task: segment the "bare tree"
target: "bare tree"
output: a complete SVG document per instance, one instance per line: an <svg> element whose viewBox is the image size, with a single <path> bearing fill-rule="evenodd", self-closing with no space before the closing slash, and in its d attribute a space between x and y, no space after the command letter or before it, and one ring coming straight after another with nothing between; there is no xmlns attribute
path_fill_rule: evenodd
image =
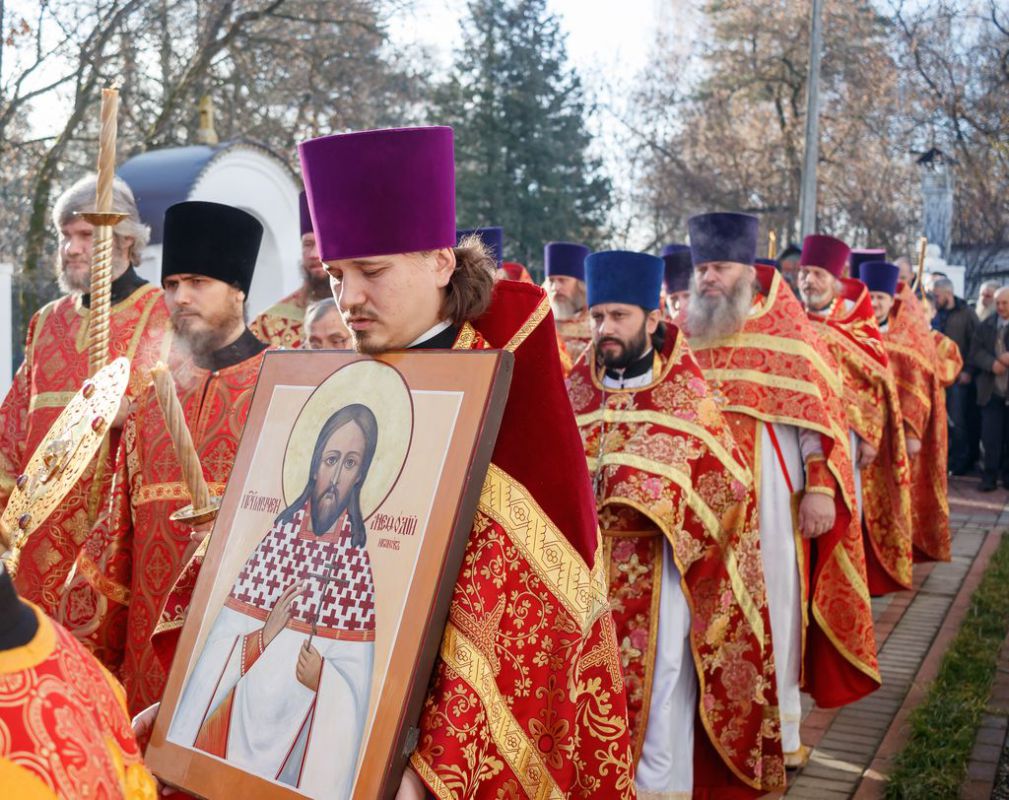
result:
<svg viewBox="0 0 1009 800"><path fill-rule="evenodd" d="M93 167L96 149L98 89L117 82L122 86L119 151L121 158L152 148L195 143L199 98L207 93L215 98L218 127L223 138L247 138L261 142L295 163L294 144L312 135L409 119L417 97L427 91L422 75L389 49L386 26L390 14L404 12L407 0L47 0L32 19L8 18L0 3L0 24L5 35L0 90L0 193L12 200L6 222L0 226L0 244L5 256L22 264L19 333L33 310L53 293L51 276L52 240L48 219L54 187ZM32 136L28 123L30 113L43 106L66 113L50 135Z"/></svg>

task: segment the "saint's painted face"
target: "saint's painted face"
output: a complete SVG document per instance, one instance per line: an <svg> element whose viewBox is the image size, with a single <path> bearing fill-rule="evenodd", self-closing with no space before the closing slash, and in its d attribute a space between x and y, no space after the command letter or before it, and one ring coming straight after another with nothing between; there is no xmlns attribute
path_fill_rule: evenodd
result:
<svg viewBox="0 0 1009 800"><path fill-rule="evenodd" d="M832 274L825 269L815 266L802 266L798 272L798 284L800 295L806 307L815 310L823 309L835 299L836 293L836 280Z"/></svg>
<svg viewBox="0 0 1009 800"><path fill-rule="evenodd" d="M448 247L427 252L333 261L327 263L333 295L353 336L355 349L359 352L373 354L405 348L439 322L446 290L456 265L454 251Z"/></svg>
<svg viewBox="0 0 1009 800"><path fill-rule="evenodd" d="M894 303L894 298L886 292L872 291L869 293L876 320L882 326L888 319Z"/></svg>
<svg viewBox="0 0 1009 800"><path fill-rule="evenodd" d="M651 334L655 332L659 319L659 311L647 312L639 306L619 303L603 303L592 307L590 311L594 344L606 367L616 369L623 369L638 360L648 349Z"/></svg>
<svg viewBox="0 0 1009 800"><path fill-rule="evenodd" d="M341 516L348 504L352 493L362 477L362 464L365 448L365 434L356 422L350 421L333 431L326 442L313 484L311 512L314 531L318 534L328 532Z"/></svg>

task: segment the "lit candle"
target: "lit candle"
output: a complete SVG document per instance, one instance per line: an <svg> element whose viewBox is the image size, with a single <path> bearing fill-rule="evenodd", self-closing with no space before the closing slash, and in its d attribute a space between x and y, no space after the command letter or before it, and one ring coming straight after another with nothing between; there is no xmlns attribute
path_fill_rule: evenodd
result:
<svg viewBox="0 0 1009 800"><path fill-rule="evenodd" d="M112 211L112 193L115 170L115 157L117 132L118 90L114 88L102 89L101 118L97 186L96 210L100 212Z"/></svg>
<svg viewBox="0 0 1009 800"><path fill-rule="evenodd" d="M158 402L161 408L171 440L182 470L183 480L189 493L194 511L205 509L210 505L209 488L204 477L199 459L178 398L170 371L163 363L158 363L151 371L152 378Z"/></svg>

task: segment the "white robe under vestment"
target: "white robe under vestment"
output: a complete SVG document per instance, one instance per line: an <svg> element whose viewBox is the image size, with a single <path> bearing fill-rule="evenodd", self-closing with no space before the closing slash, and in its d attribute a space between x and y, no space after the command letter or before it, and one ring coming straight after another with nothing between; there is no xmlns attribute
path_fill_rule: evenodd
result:
<svg viewBox="0 0 1009 800"><path fill-rule="evenodd" d="M264 556L264 547L281 526L275 526L247 563L212 628L171 723L168 739L192 747L205 723L232 694L227 731L226 759L242 769L295 787L312 798L350 798L361 741L367 719L374 654L373 587L365 550L341 543L317 543L302 537L291 538L305 515L303 510L279 534L290 538ZM296 572L281 570L282 579L274 590L263 588L268 580L262 564L274 575L279 551L282 566L299 564L311 566L311 553L325 546L325 562L341 564L334 577L350 578L343 590L330 588L324 597L321 582L311 583L293 618L243 674L243 642L264 627L263 615L252 603L271 609L277 595L300 575ZM311 643L324 660L318 691L313 691L296 680L298 657L311 632L308 621L318 608L319 622ZM367 610L352 609L353 620L371 624L371 640L360 640L362 633L343 630L351 618L340 604L341 597L370 598ZM248 594L249 586L263 589L254 597ZM247 599L236 603L236 595ZM292 540L297 547L286 547Z"/></svg>
<svg viewBox="0 0 1009 800"><path fill-rule="evenodd" d="M790 753L798 751L800 746L801 699L799 686L802 656L802 601L797 544L801 536L793 517L791 491L800 492L805 486L805 462L811 455L823 453L818 432L776 423L773 428L781 453L780 460L765 422L758 422L760 448L759 483L756 487L759 504L759 523L761 552L764 569L773 644L781 722L783 752ZM787 481L782 468L782 460L788 472Z"/></svg>
<svg viewBox="0 0 1009 800"><path fill-rule="evenodd" d="M690 643L691 611L681 586L681 577L673 557L670 542L663 542L663 561L660 587L659 620L648 719L640 758L636 766L636 784L639 790L660 795L664 798L691 798L693 786L694 725L697 711L698 682ZM650 370L645 374L624 380L604 376L603 383L606 388L641 388L652 383L654 373Z"/></svg>

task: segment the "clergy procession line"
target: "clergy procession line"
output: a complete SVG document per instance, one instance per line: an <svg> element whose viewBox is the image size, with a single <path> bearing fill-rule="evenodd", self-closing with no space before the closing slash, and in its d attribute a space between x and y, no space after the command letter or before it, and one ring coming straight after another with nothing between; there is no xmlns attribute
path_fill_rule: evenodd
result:
<svg viewBox="0 0 1009 800"><path fill-rule="evenodd" d="M109 352L131 359L128 400L96 459L58 507L11 557L0 578L0 781L18 797L154 797L158 791L141 755L161 700L203 560L210 525L191 525L172 516L189 502L184 472L150 376L158 361L168 365L209 493L220 497L228 481L265 351L277 348L344 349L375 355L406 349L507 349L514 354L514 376L485 486L519 500L553 542L549 552L526 548L516 521L481 499L409 762L397 798L742 798L780 792L810 755L800 736L802 692L824 709L851 704L881 687L870 598L910 588L916 561L950 561L946 390L964 370L957 343L933 329L910 270L826 235L806 236L793 274L758 256L760 221L747 213L702 213L688 220L688 244L670 244L658 255L546 243L544 287L534 286L524 266L505 261L502 229L456 230L453 131L432 126L323 136L300 144L302 287L245 325L245 304L263 233L262 224L243 210L209 202L180 202L166 211L160 288L135 273L149 230L126 183L114 181L114 205L126 215L114 228ZM34 313L21 364L0 410L0 508L65 404L87 379L93 227L78 215L94 202L95 176L67 188L53 208L63 296ZM319 797L350 798L354 767L321 790L282 760L276 780ZM271 613L264 626L241 639L243 675L292 619ZM210 714L193 746L227 759L245 746ZM299 657L296 682L317 693L326 658L308 641ZM529 602L546 631L535 637L523 628ZM348 552L367 551L359 533L339 546ZM997 336L993 363L1009 357ZM1004 367L993 383L1005 395Z"/></svg>

